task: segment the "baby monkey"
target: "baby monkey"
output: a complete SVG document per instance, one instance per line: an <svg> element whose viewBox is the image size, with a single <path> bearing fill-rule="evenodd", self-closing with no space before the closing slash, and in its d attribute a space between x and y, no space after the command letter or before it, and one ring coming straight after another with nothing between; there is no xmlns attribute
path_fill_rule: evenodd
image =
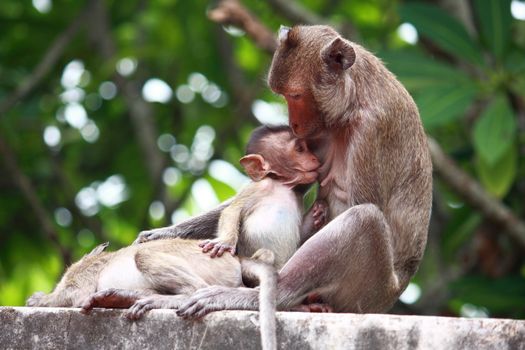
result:
<svg viewBox="0 0 525 350"><path fill-rule="evenodd" d="M241 256L250 256L262 247L275 253L275 266L278 270L284 265L302 243L323 225L327 209L323 202L316 202L309 214L302 218L303 207L302 198L305 186L316 181L320 164L316 156L309 150L305 141L294 137L289 126L261 126L254 130L246 148L246 155L239 161L252 181L237 194L229 205L221 212L216 239L203 241L199 244L203 251L210 253L211 257L222 256L224 252L237 253Z"/></svg>

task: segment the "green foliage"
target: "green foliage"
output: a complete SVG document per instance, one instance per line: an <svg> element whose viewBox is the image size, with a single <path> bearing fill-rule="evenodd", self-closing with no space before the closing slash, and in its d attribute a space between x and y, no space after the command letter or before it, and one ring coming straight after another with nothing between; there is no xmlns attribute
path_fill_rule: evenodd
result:
<svg viewBox="0 0 525 350"><path fill-rule="evenodd" d="M511 29L510 1L474 1L475 22L479 25L479 37L471 37L462 25L448 13L432 5L420 3L411 3L400 6L401 19L414 24L422 37L428 39L460 65L450 66L450 58L445 62L413 50L407 50L403 53L385 54L384 59L412 93L419 107L426 130L437 132L442 128L456 123L478 104L483 103L488 104L474 122L472 145L463 141L464 147L473 147L476 155L473 159L480 181L487 191L500 198L507 194L519 173L516 141L518 134L516 112L509 102L523 78L523 57L514 50ZM464 66L461 61L477 64L478 68L474 69ZM508 62L503 67L499 62ZM470 128L470 124L459 124Z"/></svg>
<svg viewBox="0 0 525 350"><path fill-rule="evenodd" d="M525 308L525 301L523 297L525 294L525 279L519 276L513 276L497 279L493 279L482 276L474 276L465 277L451 284L451 290L454 296L451 303L458 305L457 301L460 301L460 305L466 302L476 305L482 305L496 315L498 315L510 313L511 317L521 318L525 317L524 306Z"/></svg>
<svg viewBox="0 0 525 350"><path fill-rule="evenodd" d="M399 50L380 52L383 59L413 95L418 105L425 127L440 143L443 147L453 154L463 167L475 177L488 193L509 203L520 203L524 194L523 190L512 191L524 176L523 155L524 130L519 121L524 112L523 97L525 77L523 47L518 39L523 32L511 15L510 1L481 0L472 2L473 27L467 30L455 16L434 5L418 2L402 3L399 9L401 20L414 25L420 37L420 45ZM474 243L481 232L490 232L494 236L490 254L512 255L514 248L503 245L497 236L503 234L500 230L487 224L480 214L463 203L461 199L444 186L437 184L438 205L433 208L448 219L442 229L439 252L451 266L451 272L466 269L460 259L479 259L478 263L486 270L489 263L484 263L484 259L490 259L488 252L476 251ZM466 275L450 285L454 298L449 301L449 308L459 314L469 314L462 306L469 305L491 315L507 314L512 317L523 317L523 313L510 311L523 307L521 300L525 294L520 286L525 282L523 275L516 274L516 267L524 262L520 258L518 264L506 268L507 278L493 281L483 276L470 276L467 269ZM437 279L442 270L423 264L419 280L427 280L432 273ZM515 204L515 213L522 213L523 207Z"/></svg>
<svg viewBox="0 0 525 350"><path fill-rule="evenodd" d="M206 15L216 2L163 0L149 1L102 1L108 12L109 35L116 52L108 58L98 46L104 38L93 35L100 22L88 22L58 56L57 60L32 91L0 118L0 139L10 147L19 167L34 189L34 194L57 233L58 242L53 242L14 180L12 174L0 157L0 305L22 305L27 297L36 290L50 291L66 265L57 247L62 245L76 260L102 241L110 241L112 250L132 242L140 230L167 225L188 215L193 215L232 196L243 180L238 163L252 128L259 123L253 116L254 100L283 104L284 100L268 90L264 81L271 58L241 32L212 23ZM389 69L395 73L416 100L426 131L488 192L499 199L524 220L525 135L523 123L525 112L525 22L512 18L509 0L477 0L461 3L469 9L461 16L433 1L340 1L300 0L296 3L335 25L381 57ZM525 261L518 246L505 243L505 233L486 220L480 212L464 203L464 199L437 176L435 180L434 212L426 257L415 279L425 293L439 286L448 298L438 306L439 311L465 315L465 305L473 305L492 316L523 317ZM0 4L0 105L27 79L35 78L34 72L53 43L84 8L84 2L54 0L50 12L39 11L29 2L3 0ZM240 1L272 31L282 24L295 24L269 3L253 0ZM151 179L150 155L145 155L141 117L152 128L157 145L152 146L164 165L158 179ZM139 103L145 83L154 77L166 83L173 95L165 101ZM75 123L65 111L71 104L86 111L84 122L98 130L97 138ZM420 37L416 45L406 43L397 32L401 23L412 23ZM80 78L71 86L63 83L64 70L72 61L82 66ZM102 96L103 85L123 80L131 93L118 84L115 96ZM58 143L50 145L43 136L51 131L60 133ZM315 198L316 187L306 194L305 207L309 207ZM497 279L487 267L493 261L500 265ZM81 194L94 201L89 209L82 207ZM115 69L126 62L132 68L126 75ZM161 201L165 212L152 210ZM131 111L139 111L140 118L133 117ZM169 146L161 147L162 136Z"/></svg>
<svg viewBox="0 0 525 350"><path fill-rule="evenodd" d="M400 13L402 20L411 23L417 28L419 32L433 41L437 45L448 53L455 56L459 55L466 60L476 64L482 64L483 60L479 46L475 41L473 41L463 26L454 18L443 10L435 6L421 3L410 3L401 7Z"/></svg>
<svg viewBox="0 0 525 350"><path fill-rule="evenodd" d="M511 43L511 32L512 18L510 8L511 0L474 0L474 7L480 26L481 39L486 47L490 49L497 58L502 58Z"/></svg>

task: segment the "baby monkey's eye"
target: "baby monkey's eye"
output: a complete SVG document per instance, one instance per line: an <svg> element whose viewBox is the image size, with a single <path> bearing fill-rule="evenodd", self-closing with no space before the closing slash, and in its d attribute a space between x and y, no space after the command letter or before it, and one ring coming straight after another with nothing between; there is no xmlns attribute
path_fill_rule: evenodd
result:
<svg viewBox="0 0 525 350"><path fill-rule="evenodd" d="M286 95L288 96L288 97L294 100L297 100L301 98L303 96L299 93L291 93Z"/></svg>
<svg viewBox="0 0 525 350"><path fill-rule="evenodd" d="M295 151L299 153L303 153L306 149L306 148L303 143L299 142L297 142L295 146Z"/></svg>

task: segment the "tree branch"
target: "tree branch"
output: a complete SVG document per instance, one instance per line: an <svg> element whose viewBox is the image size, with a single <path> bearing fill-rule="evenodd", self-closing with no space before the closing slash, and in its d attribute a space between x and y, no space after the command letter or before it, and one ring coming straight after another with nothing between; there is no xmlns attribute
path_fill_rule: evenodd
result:
<svg viewBox="0 0 525 350"><path fill-rule="evenodd" d="M33 214L35 215L39 225L46 236L55 246L59 251L65 265L71 264L71 252L65 247L61 243L53 222L50 219L34 188L29 179L22 171L18 165L15 154L14 153L6 142L0 136L0 152L7 171L11 174L12 180L19 189L25 199L32 209Z"/></svg>
<svg viewBox="0 0 525 350"><path fill-rule="evenodd" d="M281 13L287 18L294 23L301 24L312 25L326 23L330 22L305 8L294 1L288 0L268 0L272 7L273 7Z"/></svg>
<svg viewBox="0 0 525 350"><path fill-rule="evenodd" d="M84 24L89 12L89 3L70 24L68 28L58 36L48 49L41 60L32 73L28 75L16 89L16 90L3 100L0 104L0 118L6 114L9 110L26 97L39 85L42 80L51 70L54 67L66 48L75 36L79 30Z"/></svg>
<svg viewBox="0 0 525 350"><path fill-rule="evenodd" d="M268 53L273 54L277 46L274 38L274 34L257 19L244 7L236 0L223 0L218 3L217 7L208 12L208 17L213 21L225 25L232 25L243 29L256 45Z"/></svg>
<svg viewBox="0 0 525 350"><path fill-rule="evenodd" d="M502 203L488 194L481 186L478 182L457 166L451 158L447 156L437 142L428 136L430 151L436 172L463 198L471 205L481 212L485 217L499 225L524 248L525 248L525 223L513 214L511 210ZM279 0L269 0L272 4L277 3L282 6L286 2ZM253 15L245 20L259 21ZM256 40L255 44L260 47ZM243 6L239 3L238 6ZM306 21L304 23L311 23Z"/></svg>

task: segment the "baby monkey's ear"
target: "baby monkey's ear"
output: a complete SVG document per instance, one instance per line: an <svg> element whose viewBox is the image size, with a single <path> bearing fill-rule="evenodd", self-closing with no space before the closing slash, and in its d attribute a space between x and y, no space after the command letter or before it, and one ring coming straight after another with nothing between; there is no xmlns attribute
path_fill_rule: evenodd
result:
<svg viewBox="0 0 525 350"><path fill-rule="evenodd" d="M250 178L254 181L258 181L262 180L266 176L267 176L270 171L270 166L261 155L257 154L250 154L245 156L240 159L240 163L243 167Z"/></svg>

